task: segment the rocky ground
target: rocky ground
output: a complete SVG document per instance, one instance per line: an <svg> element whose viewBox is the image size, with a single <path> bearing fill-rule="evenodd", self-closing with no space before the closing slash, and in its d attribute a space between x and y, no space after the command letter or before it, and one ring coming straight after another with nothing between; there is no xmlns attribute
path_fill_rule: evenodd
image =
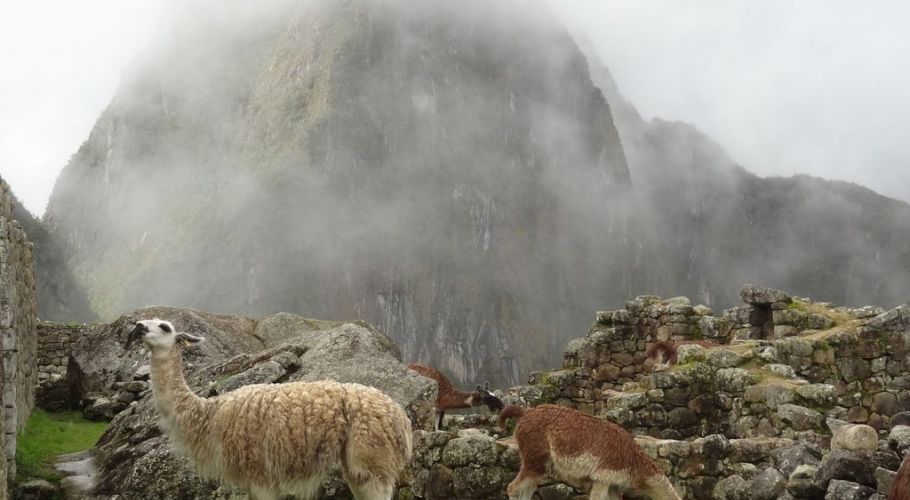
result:
<svg viewBox="0 0 910 500"><path fill-rule="evenodd" d="M529 405L551 402L570 406L613 420L634 433L641 446L665 470L684 499L885 499L898 464L910 448L910 309L845 308L793 297L779 291L747 286L742 290L743 305L717 314L684 298L637 297L620 310L599 312L587 335L568 344L561 369L531 374L528 385L498 391L507 403ZM431 432L433 385L405 368L394 344L366 324L320 322L283 314L257 320L185 310L160 308L136 311L111 324L94 326L75 344L67 377L91 418L112 418L111 427L90 455L69 458L76 478L67 480L70 491L94 483L86 498L244 498L242 492L197 479L189 466L175 454L157 426L151 402L145 353L141 348L125 353L122 346L128 325L137 318L156 316L173 321L179 329L206 336L208 341L184 353L189 384L201 396L217 395L247 384L330 378L376 385L405 406L415 425L415 456L401 482L398 499L501 499L520 462L514 443L493 430L493 417L483 414L449 415L443 431ZM643 353L655 339L712 340L713 346L682 345L677 366L651 372ZM586 491L552 480L538 490L540 500L586 498ZM324 483L322 498L351 498L343 484L335 476ZM83 470L93 463L94 473Z"/></svg>

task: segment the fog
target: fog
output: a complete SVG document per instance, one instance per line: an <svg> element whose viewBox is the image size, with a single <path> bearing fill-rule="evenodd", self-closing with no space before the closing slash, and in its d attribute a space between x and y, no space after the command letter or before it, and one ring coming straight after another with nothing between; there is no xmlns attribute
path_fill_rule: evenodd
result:
<svg viewBox="0 0 910 500"><path fill-rule="evenodd" d="M578 15L559 7L573 31L564 30L540 5L519 0L411 3L407 0L271 0L276 9L258 10L245 0L195 0L160 10L152 41L125 68L116 91L58 179L44 219L102 320L143 306L168 305L255 316L284 311L325 319L366 319L394 338L406 359L429 362L462 379L487 378L514 384L530 369L552 364L567 340L583 333L597 309L615 308L637 294L686 295L719 309L735 304L741 284L755 282L842 303L894 305L910 286L896 271L907 268L908 207L847 183L826 183L814 178L762 179L737 166L750 161L688 125L668 120L641 121L635 109L640 98L646 119L656 114L644 95L616 91L639 88L627 67L610 75L609 51ZM577 49L574 39L593 41L589 59ZM714 101L691 104L713 117ZM684 80L664 87L685 97ZM791 136L787 147L798 149L800 137Z"/></svg>
<svg viewBox="0 0 910 500"><path fill-rule="evenodd" d="M801 172L857 182L894 197L910 201L910 150L905 145L906 120L910 113L910 67L910 38L904 28L910 20L910 4L897 0L872 2L824 1L695 1L553 0L551 4L565 22L590 39L612 71L620 88L645 116L690 121L719 141L740 164L761 175L788 175ZM147 42L165 1L87 0L83 2L16 2L8 5L0 22L0 171L33 214L42 214L56 176L109 102L124 67Z"/></svg>
<svg viewBox="0 0 910 500"><path fill-rule="evenodd" d="M713 0L686 1L556 0L550 2L565 22L590 39L614 75L623 94L646 116L691 122L722 144L740 164L761 175L787 175L802 173L857 182L887 195L910 201L910 151L905 140L910 111L910 53L910 3L898 0L867 2L815 0L795 2L779 0L757 2Z"/></svg>

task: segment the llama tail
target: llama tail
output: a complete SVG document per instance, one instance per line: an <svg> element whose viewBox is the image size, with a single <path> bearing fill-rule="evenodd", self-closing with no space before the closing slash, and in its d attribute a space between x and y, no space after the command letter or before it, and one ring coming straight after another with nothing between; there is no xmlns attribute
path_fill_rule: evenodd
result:
<svg viewBox="0 0 910 500"><path fill-rule="evenodd" d="M520 419L525 413L525 408L514 405L509 405L500 410L497 420L497 428L504 432L507 423L510 418Z"/></svg>

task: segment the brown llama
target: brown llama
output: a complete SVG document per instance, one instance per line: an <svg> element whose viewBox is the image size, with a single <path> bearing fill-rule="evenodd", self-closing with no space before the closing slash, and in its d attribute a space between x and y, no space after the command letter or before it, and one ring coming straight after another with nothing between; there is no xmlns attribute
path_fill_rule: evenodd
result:
<svg viewBox="0 0 910 500"><path fill-rule="evenodd" d="M908 454L903 461L892 483L892 485L888 500L906 500L910 499L910 454Z"/></svg>
<svg viewBox="0 0 910 500"><path fill-rule="evenodd" d="M590 500L618 500L624 490L636 490L648 495L654 500L682 500L654 460L646 455L628 432L618 425L569 408L553 405L541 405L530 409L508 406L503 409L497 422L501 430L508 418L518 417L519 421L514 433L521 457L521 469L507 489L510 500L531 500L538 484L543 480L549 464L560 479L574 485L592 484Z"/></svg>
<svg viewBox="0 0 910 500"><path fill-rule="evenodd" d="M646 362L652 365L654 371L665 369L678 363L678 347L681 345L689 345L693 344L706 348L716 347L718 344L710 341L700 340L688 340L675 342L669 341L658 340L646 349Z"/></svg>
<svg viewBox="0 0 910 500"><path fill-rule="evenodd" d="M435 430L441 430L446 409L461 409L486 405L491 412L498 412L503 406L502 401L490 392L488 382L482 388L479 384L474 392L468 392L455 389L447 377L437 370L421 364L412 363L407 366L422 376L432 379L437 383L438 391L435 404L438 418L435 424Z"/></svg>

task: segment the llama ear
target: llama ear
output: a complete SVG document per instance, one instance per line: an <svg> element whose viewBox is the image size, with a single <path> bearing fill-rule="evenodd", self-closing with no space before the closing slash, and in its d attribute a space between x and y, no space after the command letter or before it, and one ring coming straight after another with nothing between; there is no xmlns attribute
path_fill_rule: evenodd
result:
<svg viewBox="0 0 910 500"><path fill-rule="evenodd" d="M484 387L484 391L489 392L489 382L487 381L485 381Z"/></svg>
<svg viewBox="0 0 910 500"><path fill-rule="evenodd" d="M204 338L192 335L187 333L182 332L177 334L176 339L179 343L188 348L193 344L198 343L205 340Z"/></svg>
<svg viewBox="0 0 910 500"><path fill-rule="evenodd" d="M476 389L477 392L481 392L483 390L480 384L477 384Z"/></svg>

